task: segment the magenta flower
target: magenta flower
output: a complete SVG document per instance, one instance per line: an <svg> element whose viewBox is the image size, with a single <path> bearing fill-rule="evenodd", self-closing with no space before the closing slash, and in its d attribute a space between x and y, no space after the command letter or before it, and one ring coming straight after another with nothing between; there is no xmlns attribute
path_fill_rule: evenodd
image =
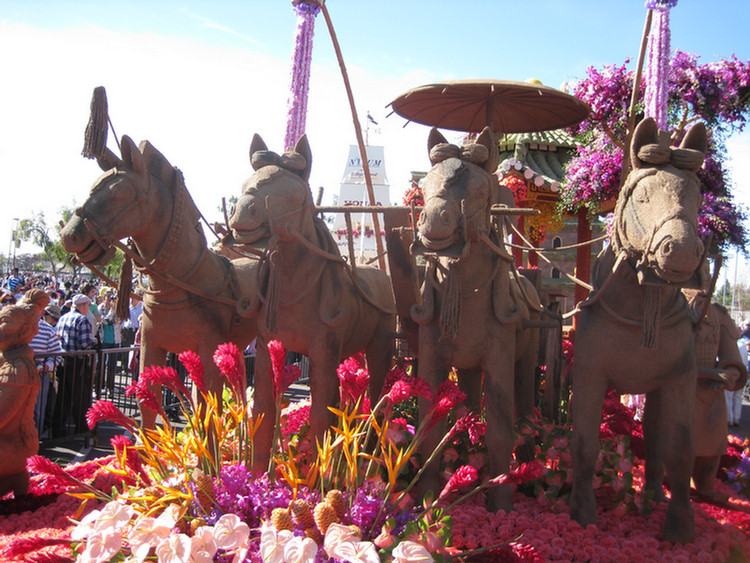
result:
<svg viewBox="0 0 750 563"><path fill-rule="evenodd" d="M424 380L416 376L406 376L393 384L388 392L388 397L392 404L396 404L415 396L421 396L431 401L433 397L429 384Z"/></svg>
<svg viewBox="0 0 750 563"><path fill-rule="evenodd" d="M470 485L476 481L478 477L478 472L476 468L470 465L463 465L457 469L451 476L448 482L440 493L439 498L442 498L452 492L458 490L463 487Z"/></svg>
<svg viewBox="0 0 750 563"><path fill-rule="evenodd" d="M544 475L545 471L544 465L537 461L534 461L520 464L518 468L514 469L491 480L493 483L497 484L510 483L519 484L538 479Z"/></svg>
<svg viewBox="0 0 750 563"><path fill-rule="evenodd" d="M164 420L167 416L164 412L160 401L142 378L139 378L139 380L134 382L125 389L125 393L127 397L135 395L138 401L141 406L156 412L160 414Z"/></svg>
<svg viewBox="0 0 750 563"><path fill-rule="evenodd" d="M180 353L178 356L179 361L183 364L187 371L191 380L197 389L204 395L208 395L208 390L205 383L204 367L199 355L192 350L188 350Z"/></svg>
<svg viewBox="0 0 750 563"><path fill-rule="evenodd" d="M339 378L341 399L342 404L355 403L363 398L369 387L370 378L368 370L353 357L342 362L337 369L337 373Z"/></svg>
<svg viewBox="0 0 750 563"><path fill-rule="evenodd" d="M121 426L132 432L135 432L136 426L133 420L128 417L121 411L110 401L105 401L101 400L94 403L87 412L86 419L88 427L93 430L97 423L103 420L108 420Z"/></svg>
<svg viewBox="0 0 750 563"><path fill-rule="evenodd" d="M224 344L219 345L213 356L214 362L227 380L234 391L238 392L245 389L246 385L246 375L243 355L234 343L229 342Z"/></svg>
<svg viewBox="0 0 750 563"><path fill-rule="evenodd" d="M267 343L272 365L271 375L273 382L273 390L275 400L279 400L283 395L291 384L301 375L301 371L299 367L293 364L285 365L286 361L286 351L280 341L272 340Z"/></svg>

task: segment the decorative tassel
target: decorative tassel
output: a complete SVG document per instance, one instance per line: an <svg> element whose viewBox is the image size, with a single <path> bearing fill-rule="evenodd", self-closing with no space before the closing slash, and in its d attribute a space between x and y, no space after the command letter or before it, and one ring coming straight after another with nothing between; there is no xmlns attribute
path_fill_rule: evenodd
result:
<svg viewBox="0 0 750 563"><path fill-rule="evenodd" d="M451 261L449 267L440 313L440 338L448 338L455 341L458 335L461 294L460 277L457 271L456 261Z"/></svg>
<svg viewBox="0 0 750 563"><path fill-rule="evenodd" d="M280 287L280 276L278 270L278 262L280 258L278 251L276 250L270 254L269 261L269 278L267 294L266 313L266 328L274 335L278 329L278 315Z"/></svg>
<svg viewBox="0 0 750 563"><path fill-rule="evenodd" d="M125 320L130 318L130 295L132 287L132 270L133 268L131 259L127 256L125 256L120 272L116 305L115 311L116 315L119 320Z"/></svg>
<svg viewBox="0 0 750 563"><path fill-rule="evenodd" d="M667 130L667 115L668 87L667 80L670 58L670 30L669 23L670 7L677 3L669 1L653 0L646 5L654 10L654 22L649 37L649 60L646 72L646 84L644 100L645 106L645 116L654 118L660 130Z"/></svg>
<svg viewBox="0 0 750 563"><path fill-rule="evenodd" d="M648 348L654 348L657 340L660 315L661 298L662 292L658 286L647 286L644 303L643 333L641 347Z"/></svg>
<svg viewBox="0 0 750 563"><path fill-rule="evenodd" d="M86 158L94 159L100 157L104 152L106 147L108 127L108 106L105 88L101 86L94 89L90 107L90 117L85 132L84 146L81 154Z"/></svg>

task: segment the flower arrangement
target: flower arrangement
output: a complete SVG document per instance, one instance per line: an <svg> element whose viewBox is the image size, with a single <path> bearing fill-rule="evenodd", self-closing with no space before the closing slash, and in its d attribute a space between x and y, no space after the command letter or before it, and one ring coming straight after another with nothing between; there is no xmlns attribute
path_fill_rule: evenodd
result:
<svg viewBox="0 0 750 563"><path fill-rule="evenodd" d="M678 547L658 540L659 525L643 517L643 511L654 510L649 518L664 519L664 506L652 506L641 493L643 478L636 446L641 427L613 394L607 398L601 434L603 443L596 479L600 508L599 525L583 529L567 516L566 499L570 481L569 427L551 424L538 416L519 425L517 451L525 451L503 476L487 475L483 439L486 428L482 418L460 407L463 395L452 378L435 391L404 366L392 369L383 396L368 406L363 393L369 378L360 356L348 359L338 368L342 402L334 411L339 421L323 439L312 446L307 438L309 405L288 405L282 395L295 373L279 361L286 353L276 341L271 352L276 358L272 371L280 412L273 471L258 475L251 472L252 436L257 425L245 393L239 352L231 345L221 346L213 358L229 383L220 408L212 394L204 394L205 405L194 404L168 368L149 368L144 383L136 383L132 392L149 400L149 390L159 384L175 390L184 402L185 430L168 427L146 431L107 402L96 402L87 419L91 426L104 419L114 420L139 437L136 445L122 435L113 440L115 456L64 469L43 458L31 458L32 492L56 496L50 510L66 514L36 525L26 519L8 527L0 509L0 554L4 561L69 562L247 562L260 563L474 561L528 563L564 561L628 561L641 556L653 561L731 561L750 553L750 504L735 498L729 509L699 504L696 511L697 542ZM484 489L505 482L515 483L514 513L488 513L482 504ZM414 486L426 464L442 462L445 487L421 499L414 495ZM450 429L428 459L418 460L418 445L428 428L448 416ZM190 352L180 356L197 390L203 386L199 358ZM427 398L432 406L421 422L411 415L416 396ZM54 523L55 530L44 532L46 523Z"/></svg>

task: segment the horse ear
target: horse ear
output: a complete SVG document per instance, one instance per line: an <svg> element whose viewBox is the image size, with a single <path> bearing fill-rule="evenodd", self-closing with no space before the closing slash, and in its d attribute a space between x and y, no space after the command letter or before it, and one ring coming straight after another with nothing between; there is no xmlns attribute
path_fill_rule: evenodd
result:
<svg viewBox="0 0 750 563"><path fill-rule="evenodd" d="M638 153L641 147L648 144L659 144L659 132L658 127L655 121L652 117L647 117L639 123L634 132L630 147L631 163L634 168L641 168L647 165L638 157Z"/></svg>
<svg viewBox="0 0 750 563"><path fill-rule="evenodd" d="M249 156L252 164L252 160L253 154L259 151L268 151L267 146L261 137L256 133L253 137L250 147ZM258 169L254 167L254 169Z"/></svg>
<svg viewBox="0 0 750 563"><path fill-rule="evenodd" d="M483 168L492 175L496 171L499 163L499 153L497 145L494 141L494 137L490 128L486 126L476 139L476 143L485 146L488 150L489 158L483 163Z"/></svg>
<svg viewBox="0 0 750 563"><path fill-rule="evenodd" d="M140 174L146 174L146 165L142 155L135 144L130 137L124 134L121 141L122 163L128 168Z"/></svg>
<svg viewBox="0 0 750 563"><path fill-rule="evenodd" d="M680 148L687 148L697 150L703 153L706 153L708 146L707 132L705 123L701 122L698 122L690 128L680 144Z"/></svg>
<svg viewBox="0 0 750 563"><path fill-rule="evenodd" d="M435 145L443 143L448 143L444 136L440 133L436 127L433 127L430 131L428 138L428 154Z"/></svg>
<svg viewBox="0 0 750 563"><path fill-rule="evenodd" d="M304 168L296 173L307 182L311 172L312 158L312 154L306 134L303 134L296 144L294 151L305 157L306 164Z"/></svg>

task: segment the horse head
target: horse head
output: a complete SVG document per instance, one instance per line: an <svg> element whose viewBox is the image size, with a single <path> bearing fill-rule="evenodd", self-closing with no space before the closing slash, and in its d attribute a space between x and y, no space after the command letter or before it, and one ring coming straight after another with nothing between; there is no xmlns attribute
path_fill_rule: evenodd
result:
<svg viewBox="0 0 750 563"><path fill-rule="evenodd" d="M497 202L498 193L497 180L493 175L498 163L498 153L489 128L485 128L475 142L460 147L448 143L434 127L428 137L428 147L432 168L425 177L423 183L424 207L418 219L417 226L423 246L430 251L443 251L455 245L463 245L469 240L475 240L483 233L489 232L491 205Z"/></svg>
<svg viewBox="0 0 750 563"><path fill-rule="evenodd" d="M308 182L311 168L312 156L306 135L302 136L293 150L288 151L281 155L268 150L265 143L257 133L252 140L250 151L250 160L255 172L243 185L242 194L231 210L229 218L229 226L236 241L245 244L253 244L288 229L303 230L304 222L312 220L313 201Z"/></svg>
<svg viewBox="0 0 750 563"><path fill-rule="evenodd" d="M156 205L143 205L154 191L153 177L170 187L177 172L155 148L146 141L142 142L140 148L127 136L123 136L121 143L122 159L95 182L85 203L76 209L74 215L63 228L60 233L62 243L67 251L75 254L81 262L88 264L105 264L115 255L111 242L127 237L136 237L142 232L153 225L156 214L164 214L164 208Z"/></svg>
<svg viewBox="0 0 750 563"><path fill-rule="evenodd" d="M615 210L615 226L612 238L612 247L615 252L625 251L629 258L636 261L640 280L653 273L662 281L677 284L684 284L693 277L702 260L704 247L697 233L698 212L702 199L699 181L695 174L702 164L707 145L706 128L701 122L688 131L679 148L670 147L668 135L659 131L654 120L648 117L637 126L631 145L631 158L634 169L629 175L619 195Z"/></svg>

